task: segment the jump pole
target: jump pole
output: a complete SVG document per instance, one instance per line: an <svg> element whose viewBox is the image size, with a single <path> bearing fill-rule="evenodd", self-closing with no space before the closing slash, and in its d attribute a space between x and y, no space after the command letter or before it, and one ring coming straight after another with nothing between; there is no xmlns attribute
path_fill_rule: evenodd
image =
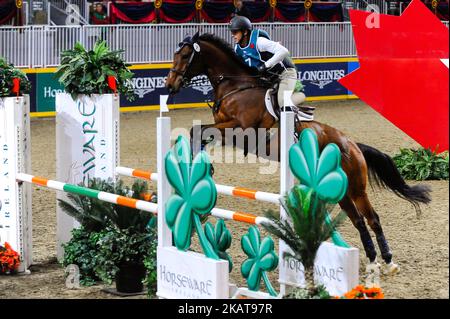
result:
<svg viewBox="0 0 450 319"><path fill-rule="evenodd" d="M75 194L92 198L118 205L137 209L153 213L157 213L157 204L141 200L131 198L110 193L75 185L52 180L23 173L17 173L16 178L18 182L24 182L33 184L63 192Z"/></svg>

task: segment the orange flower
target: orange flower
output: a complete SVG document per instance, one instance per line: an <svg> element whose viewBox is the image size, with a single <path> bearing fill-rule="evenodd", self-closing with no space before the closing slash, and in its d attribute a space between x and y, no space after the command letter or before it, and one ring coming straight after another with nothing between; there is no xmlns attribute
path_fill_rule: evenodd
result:
<svg viewBox="0 0 450 319"><path fill-rule="evenodd" d="M347 299L382 299L384 298L384 294L382 292L381 288L377 287L373 287L369 288L365 287L362 285L358 285L350 291L344 294L344 298Z"/></svg>

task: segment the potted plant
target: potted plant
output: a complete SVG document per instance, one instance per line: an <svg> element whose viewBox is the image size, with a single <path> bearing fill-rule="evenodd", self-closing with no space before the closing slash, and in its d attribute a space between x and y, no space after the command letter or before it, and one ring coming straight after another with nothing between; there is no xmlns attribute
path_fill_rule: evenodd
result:
<svg viewBox="0 0 450 319"><path fill-rule="evenodd" d="M330 296L324 287L320 285L316 285L314 279L314 265L318 249L322 243L330 238L338 225L343 221L346 216L345 212L341 211L337 216L328 221L329 215L329 205L324 201L317 197L313 190L306 191L300 186L294 186L281 203L288 216L288 219L281 219L275 215L274 211L269 211L265 214L273 223L262 224L265 229L284 241L289 247L294 254L286 253L281 258L294 258L303 264L306 288L295 289L289 294L284 298L330 298Z"/></svg>
<svg viewBox="0 0 450 319"><path fill-rule="evenodd" d="M28 94L31 89L31 84L24 72L16 68L15 68L13 64L9 64L4 58L0 57L0 98L19 96L23 94Z"/></svg>
<svg viewBox="0 0 450 319"><path fill-rule="evenodd" d="M96 199L70 194L69 197L71 201L59 200L59 204L66 213L73 217L81 224L81 228L74 230L72 239L64 245L65 251L63 262L64 266L74 263L80 267L80 282L84 284L90 284L100 279L110 285L115 278L117 293L137 293L143 291L143 280L145 279L149 288L155 285L156 279L151 277L145 278L146 270L151 274L156 271L156 220L151 213L108 203ZM147 183L136 180L131 189L124 186L122 181L113 182L109 180L92 179L89 183L90 188L113 193L123 196L130 196L141 200L147 188Z"/></svg>
<svg viewBox="0 0 450 319"><path fill-rule="evenodd" d="M135 98L131 80L133 74L123 59L121 50L115 51L108 48L105 41L97 41L92 50L87 50L81 43L76 43L73 49L61 52L61 64L54 75L64 87L65 93L57 93L55 98L56 116L56 155L57 179L74 184L78 184L91 178L99 178L106 179L115 177L115 169L118 165L120 151L118 147L120 93L130 100ZM78 226L75 220L57 208L58 259L62 257L63 253L60 245L70 239L70 231ZM68 200L64 193L57 195L59 199ZM72 151L66 152L69 147Z"/></svg>
<svg viewBox="0 0 450 319"><path fill-rule="evenodd" d="M125 51L121 50L111 51L104 40L98 40L92 50L86 50L81 43L77 42L72 50L63 51L61 55L61 64L55 75L64 87L66 93L70 94L73 100L77 100L81 95L85 95L89 96L116 93L124 94L129 100L133 100L135 96L130 80L133 76L132 72L128 69L129 64L126 64L120 55Z"/></svg>

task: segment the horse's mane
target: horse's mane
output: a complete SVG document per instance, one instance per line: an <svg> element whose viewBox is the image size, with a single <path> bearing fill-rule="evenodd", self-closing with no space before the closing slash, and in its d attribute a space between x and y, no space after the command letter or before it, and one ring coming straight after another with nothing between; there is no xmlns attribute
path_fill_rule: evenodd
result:
<svg viewBox="0 0 450 319"><path fill-rule="evenodd" d="M200 35L198 39L201 40L205 41L212 44L217 47L223 52L229 56L238 66L247 72L253 75L255 75L258 73L256 69L249 67L235 52L231 45L221 38L213 34L206 33L201 35Z"/></svg>

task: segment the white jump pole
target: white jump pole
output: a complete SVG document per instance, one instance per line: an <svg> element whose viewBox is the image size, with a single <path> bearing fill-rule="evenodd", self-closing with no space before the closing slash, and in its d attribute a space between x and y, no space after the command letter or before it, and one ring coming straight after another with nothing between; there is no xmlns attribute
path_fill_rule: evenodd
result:
<svg viewBox="0 0 450 319"><path fill-rule="evenodd" d="M168 200L171 194L171 188L166 176L164 161L166 155L170 149L171 127L170 117L159 117L157 120L157 169L158 173L157 186L158 210L158 247L165 247L172 246L172 234L165 221L165 204Z"/></svg>
<svg viewBox="0 0 450 319"><path fill-rule="evenodd" d="M294 178L289 166L289 149L294 144L295 120L295 115L291 108L293 104L291 100L292 91L284 91L284 106L280 115L280 167L280 196L284 196L294 185ZM280 284L280 295L286 295L286 285L283 277L283 273L280 272L279 280ZM286 251L286 245L281 239L279 242L279 257L280 255L279 263L283 263L283 252ZM287 219L286 213L280 204L280 219Z"/></svg>

